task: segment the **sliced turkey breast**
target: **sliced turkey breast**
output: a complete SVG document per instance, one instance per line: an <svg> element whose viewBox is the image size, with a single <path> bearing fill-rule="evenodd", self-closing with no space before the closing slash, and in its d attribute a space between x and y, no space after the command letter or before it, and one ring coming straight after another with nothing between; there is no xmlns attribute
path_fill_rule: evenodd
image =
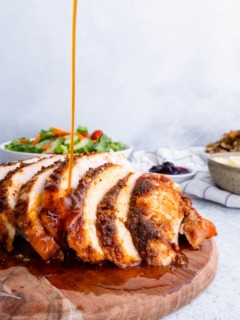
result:
<svg viewBox="0 0 240 320"><path fill-rule="evenodd" d="M13 210L15 207L19 193L21 187L37 173L43 167L51 166L54 162L65 159L65 157L61 155L57 156L53 156L48 158L42 158L33 163L28 163L21 166L15 170L11 172L1 181L0 188L0 224L1 228L0 233L0 240L6 247L9 252L13 249L12 245L14 238L16 230L15 221L13 213Z"/></svg>
<svg viewBox="0 0 240 320"><path fill-rule="evenodd" d="M106 194L98 206L97 215L97 233L104 253L107 259L111 261L120 267L125 267L131 265L135 265L139 263L141 259L133 243L132 237L125 225L127 221L130 201L131 195L136 181L140 175L139 173L131 173L123 178Z"/></svg>
<svg viewBox="0 0 240 320"><path fill-rule="evenodd" d="M45 228L48 230L49 234L53 236L56 241L63 246L66 242L66 233L64 229L64 221L68 214L70 214L68 208L68 199L66 198L68 191L68 177L69 163L66 159L49 178L46 183L42 198L42 203L41 218ZM84 155L75 156L74 159L72 174L72 182L71 186L73 190L77 187L80 179L82 178L89 168L95 168L107 162L118 163L132 168L132 166L128 163L123 155L119 155L115 153L97 153L95 154Z"/></svg>
<svg viewBox="0 0 240 320"><path fill-rule="evenodd" d="M1 163L0 169L0 243L3 242L3 243L7 241L8 232L9 233L13 232L12 231L11 225L8 220L5 214L1 215L1 212L5 210L6 209L6 205L4 196L1 197L2 193L2 189L4 186L4 181L1 181L2 180L7 179L19 169L31 163L34 163L40 160L40 157L36 157L27 160L2 164Z"/></svg>
<svg viewBox="0 0 240 320"><path fill-rule="evenodd" d="M99 263L106 259L106 256L100 245L96 229L96 221L97 207L107 192L124 177L129 173L128 167L116 165L111 163L107 163L94 169L89 169L85 175L80 181L78 186L68 198L71 215L68 216L65 221L65 226L67 234L67 238L69 247L75 250L77 254L83 261L93 263Z"/></svg>
<svg viewBox="0 0 240 320"><path fill-rule="evenodd" d="M48 260L51 258L56 256L60 257L64 255L60 252L59 253L60 248L53 238L45 229L43 226L39 213L42 207L42 195L44 187L46 181L56 168L60 165L61 161L59 161L48 167L45 167L40 171L30 180L26 184L22 186L15 208L14 215L18 226L34 249L44 260Z"/></svg>
<svg viewBox="0 0 240 320"><path fill-rule="evenodd" d="M4 179L8 173L13 171L21 166L25 166L23 165L31 163L38 161L40 159L37 157L35 158L33 158L26 160L16 162L4 163L0 165L0 180Z"/></svg>
<svg viewBox="0 0 240 320"><path fill-rule="evenodd" d="M108 153L74 156L74 160L71 185L71 190L68 190L68 180L69 166L68 159L63 155L46 158L37 158L0 166L0 232L0 241L4 244L8 251L12 251L12 245L17 227L43 259L47 260L56 257L62 258L65 250L71 248L84 262L99 263L109 260L121 267L138 264L141 260L145 260L149 265L162 266L168 265L180 256L178 241L179 234L184 234L191 245L195 248L202 243L205 238L209 238L217 234L215 226L209 221L201 217L193 207L190 199L183 195L179 187L169 178L161 174L149 173L143 174L136 172L130 163L121 155Z"/></svg>
<svg viewBox="0 0 240 320"><path fill-rule="evenodd" d="M211 222L201 217L192 206L191 200L182 194L181 190L172 180L165 176L160 174L144 174L138 179L134 188L131 200L129 215L127 225L132 235L136 247L141 257L147 261L149 265L164 266L169 265L178 255L179 251L178 242L179 233L185 234L190 244L195 247L204 241L202 240L217 235L215 227Z"/></svg>
<svg viewBox="0 0 240 320"><path fill-rule="evenodd" d="M195 248L202 244L203 240L209 238L210 238L217 235L217 232L215 227L213 223L210 221L202 217L195 209L191 208L187 213L182 223L180 230L180 234L184 234L186 237L189 243Z"/></svg>
<svg viewBox="0 0 240 320"><path fill-rule="evenodd" d="M173 181L164 175L158 174L143 174L137 181L132 194L129 215L127 225L132 235L134 243L141 257L151 265L165 266L171 263L177 255L178 250L178 239L179 229L186 210L192 205L185 196L184 198L179 188L175 185Z"/></svg>

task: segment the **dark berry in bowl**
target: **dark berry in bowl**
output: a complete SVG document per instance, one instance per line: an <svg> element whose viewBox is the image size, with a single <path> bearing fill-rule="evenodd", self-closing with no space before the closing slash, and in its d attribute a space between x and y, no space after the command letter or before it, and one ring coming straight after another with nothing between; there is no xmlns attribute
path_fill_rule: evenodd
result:
<svg viewBox="0 0 240 320"><path fill-rule="evenodd" d="M187 169L183 167L178 167L178 169L181 175L182 174L190 173L191 172Z"/></svg>
<svg viewBox="0 0 240 320"><path fill-rule="evenodd" d="M190 173L190 172L187 168L175 166L172 162L165 162L160 165L152 166L149 171L155 173L159 173L169 175L179 175L183 174Z"/></svg>
<svg viewBox="0 0 240 320"><path fill-rule="evenodd" d="M155 165L157 166L152 166L149 171L155 173L159 173L162 169L162 165Z"/></svg>

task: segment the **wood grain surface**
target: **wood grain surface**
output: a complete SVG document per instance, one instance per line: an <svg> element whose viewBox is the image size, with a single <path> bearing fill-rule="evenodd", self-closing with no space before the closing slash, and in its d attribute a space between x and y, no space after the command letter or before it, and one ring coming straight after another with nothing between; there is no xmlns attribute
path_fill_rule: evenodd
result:
<svg viewBox="0 0 240 320"><path fill-rule="evenodd" d="M179 266L168 268L144 267L134 267L123 270L111 267L105 267L101 271L101 267L89 267L85 264L81 270L80 265L56 268L46 267L39 262L34 268L26 262L0 270L0 319L52 319L122 320L145 319L159 319L187 304L196 297L210 284L214 277L217 269L218 257L217 249L214 240L206 240L199 250L195 251L185 248L183 252L188 260L188 265L183 267Z"/></svg>

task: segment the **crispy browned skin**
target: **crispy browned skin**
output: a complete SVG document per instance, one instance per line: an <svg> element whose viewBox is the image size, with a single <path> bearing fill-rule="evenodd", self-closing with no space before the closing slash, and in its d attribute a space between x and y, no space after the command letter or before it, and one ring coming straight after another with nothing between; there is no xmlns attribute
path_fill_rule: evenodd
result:
<svg viewBox="0 0 240 320"><path fill-rule="evenodd" d="M13 162L1 164L0 169L0 243L3 243L6 247L8 251L12 251L12 240L14 236L15 232L14 230L15 226L14 215L12 215L12 210L9 206L7 199L7 193L10 186L11 188L11 184L9 184L9 178L16 172L23 167L28 165L28 163L34 160L37 161L37 158L32 158L34 159L23 161Z"/></svg>
<svg viewBox="0 0 240 320"><path fill-rule="evenodd" d="M96 178L109 167L114 166L111 164L106 164L101 166L96 169L89 169L86 173L84 177L80 181L78 187L69 197L69 209L71 210L71 214L66 219L65 224L65 228L67 232L68 236L68 242L70 247L74 249L79 257L85 261L91 262L93 259L100 262L104 259L104 255L96 256L94 249L88 243L84 228L85 221L84 220L83 213L84 205L87 193L91 185Z"/></svg>
<svg viewBox="0 0 240 320"><path fill-rule="evenodd" d="M16 231L16 222L14 216L14 211L17 200L21 187L31 179L34 175L40 171L42 167L51 165L53 163L61 159L64 159L64 156L60 155L56 155L45 158L38 157L23 161L25 163L15 170L10 172L1 182L0 187L0 192L1 196L0 201L2 205L0 205L1 210L0 214L1 218L1 223L4 224L5 232L1 237L8 251L12 251L13 247L12 245Z"/></svg>
<svg viewBox="0 0 240 320"><path fill-rule="evenodd" d="M64 251L70 246L83 261L93 263L101 263L105 260L109 260L121 267L138 263L143 258L149 265L164 266L168 265L180 256L179 252L178 241L179 234L184 234L189 242L194 247L199 246L204 240L217 234L215 226L209 221L201 217L193 207L190 199L183 195L179 187L169 178L160 174L149 173L141 175L128 166L126 162L119 163L117 159L111 164L111 158L106 153L94 159L90 157L83 157L77 163L72 191L69 195L66 188L68 161L62 162L48 179L49 175L44 175L51 167L45 168L37 172L21 167L11 172L0 182L0 241L6 244L7 250L11 250L17 221L19 228L25 235L35 249L46 261L58 253L60 248ZM10 176L19 170L19 188L12 189L11 197L7 198L11 180ZM21 179L21 174L27 171L29 176L25 176L25 185ZM19 200L11 205L11 199L15 199L20 190ZM36 184L39 188L33 189ZM43 188L46 180L45 191ZM37 195L35 200L33 194ZM37 194L36 190L40 190Z"/></svg>
<svg viewBox="0 0 240 320"><path fill-rule="evenodd" d="M100 245L96 229L96 215L97 207L103 196L122 178L126 175L126 170L122 167L111 163L107 163L94 169L89 169L85 175L80 181L77 189L69 197L72 214L68 216L65 222L65 226L67 234L68 244L71 248L75 250L77 254L83 261L93 263L99 263L106 259L105 255ZM97 197L94 200L93 197Z"/></svg>
<svg viewBox="0 0 240 320"><path fill-rule="evenodd" d="M101 202L98 207L97 214L97 229L99 238L102 244L102 247L107 256L109 260L114 261L118 264L123 259L124 255L119 244L117 240L117 231L115 223L116 217L114 213L116 206L116 201L122 188L125 187L129 177L129 175L118 182L118 184L113 187L105 196Z"/></svg>
<svg viewBox="0 0 240 320"><path fill-rule="evenodd" d="M105 195L103 199L98 206L97 215L97 234L107 259L111 261L120 267L125 267L131 265L139 264L141 260L132 242L131 236L127 237L128 230L125 228L124 223L127 219L128 207L129 203L124 202L124 205L118 204L118 199L121 202L128 200L121 197L121 193L123 193L128 186L129 178L133 175L131 173L122 179ZM120 212L123 210L125 212Z"/></svg>
<svg viewBox="0 0 240 320"><path fill-rule="evenodd" d="M69 208L72 214L66 218L65 224L65 228L67 232L68 236L68 243L70 247L74 249L79 257L85 261L92 262L93 260L97 262L98 261L100 262L105 259L104 255L98 256L95 252L93 248L88 243L84 228L84 220L83 213L84 205L87 193L91 185L96 178L103 172L114 165L108 163L99 167L96 169L89 169L84 176L80 181L77 189L70 195L69 200Z"/></svg>
<svg viewBox="0 0 240 320"><path fill-rule="evenodd" d="M66 243L66 234L64 230L64 220L68 212L65 203L65 198L66 194L65 190L59 190L61 177L63 173L68 167L68 159L67 161L62 162L49 178L46 182L42 199L42 207L40 215L43 224L45 228L54 239L60 244L64 246L64 243Z"/></svg>
<svg viewBox="0 0 240 320"><path fill-rule="evenodd" d="M44 260L48 260L54 257L61 257L60 247L44 228L41 220L39 215L42 205L42 192L38 192L39 184L42 189L45 182L46 177L55 169L59 166L60 162L58 162L46 168L44 168L23 186L21 189L16 206L14 212L18 227L21 229L25 236L32 246Z"/></svg>
<svg viewBox="0 0 240 320"><path fill-rule="evenodd" d="M8 174L1 180L0 185L0 243L3 243L8 251L12 251L13 247L12 245L13 239L15 235L15 230L16 222L12 213L12 207L11 209L7 200L7 194L8 190L11 186L9 183L9 178L16 172L28 164L21 163L19 167L12 171L8 172Z"/></svg>
<svg viewBox="0 0 240 320"><path fill-rule="evenodd" d="M195 209L191 209L188 213L186 217L185 217L181 226L180 233L185 234L186 237L189 243L194 247L196 247L202 244L204 240L212 237L217 235L217 233L215 225L210 221L204 218L198 214Z"/></svg>
<svg viewBox="0 0 240 320"><path fill-rule="evenodd" d="M46 183L42 198L42 203L41 218L43 223L45 227L48 231L53 237L61 246L65 246L67 242L66 237L66 233L64 229L64 221L66 216L71 215L71 212L69 212L69 198L67 197L68 193L67 183L69 162L67 160L59 166L49 178ZM77 155L74 156L73 169L73 176L72 187L74 190L77 186L79 181L90 167L95 167L98 163L102 164L111 158L111 156L107 154L102 155L91 153L93 154Z"/></svg>
<svg viewBox="0 0 240 320"><path fill-rule="evenodd" d="M21 161L17 162L4 163L0 165L0 181L5 178L8 173L20 167L23 162L19 162Z"/></svg>
<svg viewBox="0 0 240 320"><path fill-rule="evenodd" d="M178 234L181 222L192 203L181 193L172 180L165 176L160 174L143 174L137 181L132 194L128 221L127 225L132 235L134 243L141 257L151 265L167 265L175 259L178 251Z"/></svg>

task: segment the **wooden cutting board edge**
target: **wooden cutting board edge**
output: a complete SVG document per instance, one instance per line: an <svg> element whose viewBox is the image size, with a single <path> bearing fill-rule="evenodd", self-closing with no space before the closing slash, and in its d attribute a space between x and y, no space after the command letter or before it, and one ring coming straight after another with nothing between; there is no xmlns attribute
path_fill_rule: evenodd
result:
<svg viewBox="0 0 240 320"><path fill-rule="evenodd" d="M209 259L208 261L201 270L197 270L196 276L192 280L192 281L186 284L169 294L163 295L153 295L137 293L134 293L134 301L131 301L123 305L115 306L110 310L106 309L96 314L90 313L83 313L83 319L86 320L135 320L156 320L161 319L183 307L199 296L211 283L215 277L217 271L218 261L218 250L215 242L213 239L207 240L209 245Z"/></svg>
<svg viewBox="0 0 240 320"><path fill-rule="evenodd" d="M187 254L190 258L190 266L189 271L192 275L187 282L185 275L186 271L179 269L177 273L177 277L184 279L178 288L174 287L166 289L155 287L157 288L144 289L131 292L127 291L117 292L119 291L105 290L99 295L90 292L89 294L67 290L60 290L55 287L46 279L39 280L24 267L14 267L0 271L0 284L2 283L0 294L0 320L8 319L23 320L31 318L35 320L44 319L99 320L158 320L184 306L193 300L209 286L216 274L218 262L218 252L214 239L206 241L202 248L198 251L191 251L187 250Z"/></svg>

